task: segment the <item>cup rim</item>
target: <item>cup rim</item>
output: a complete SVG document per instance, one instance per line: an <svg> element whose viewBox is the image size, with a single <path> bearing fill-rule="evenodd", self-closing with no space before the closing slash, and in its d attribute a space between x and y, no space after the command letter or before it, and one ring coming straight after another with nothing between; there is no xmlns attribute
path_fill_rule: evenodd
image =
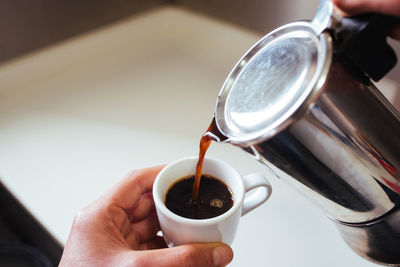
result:
<svg viewBox="0 0 400 267"><path fill-rule="evenodd" d="M183 161L190 161L197 160L199 156L191 156L178 159L170 163L160 171L155 180L153 187L153 197L156 209L161 212L166 216L174 220L185 224L192 225L209 225L217 223L225 220L231 217L241 206L243 202L245 193L244 185L242 179L242 177L238 171L225 161L211 157L205 157L204 164L208 161L213 161L220 165L224 165L224 167L228 167L233 172L234 172L239 181L238 184L239 189L235 190L234 195L234 201L233 205L229 210L222 214L218 216L206 219L192 219L180 216L174 213L167 208L162 198L158 193L157 189L160 183L159 177L163 175L177 164ZM233 190L229 184L226 184L231 188L232 192ZM164 192L160 193L163 194Z"/></svg>

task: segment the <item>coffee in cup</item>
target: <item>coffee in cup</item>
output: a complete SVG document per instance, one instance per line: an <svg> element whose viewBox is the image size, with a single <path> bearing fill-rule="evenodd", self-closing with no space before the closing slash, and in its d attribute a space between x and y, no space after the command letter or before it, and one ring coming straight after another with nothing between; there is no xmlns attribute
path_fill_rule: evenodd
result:
<svg viewBox="0 0 400 267"><path fill-rule="evenodd" d="M196 199L193 198L193 190L192 190L195 177L194 175L189 175L178 179L168 190L165 199L165 204L170 211L180 216L191 219L206 219L218 216L226 212L233 206L234 200L231 189L224 182L217 178L210 175L202 175L201 177L199 191Z"/></svg>
<svg viewBox="0 0 400 267"><path fill-rule="evenodd" d="M181 182L187 182L191 185L185 189L189 196L189 202L192 195L192 188L193 182L185 181L186 177L192 179L195 173L198 157L189 157L174 161L167 165L158 175L153 186L153 196L158 218L164 239L168 247L191 243L206 242L223 242L227 244L232 243L241 217L259 206L267 200L271 194L272 190L271 186L264 175L256 173L243 176L227 163L217 159L205 158L202 175L206 175L200 181L207 180L207 176L212 176L212 182L222 182L224 187L230 190L232 205L230 208L218 215L207 213L208 218L200 219L196 219L185 217L176 212L171 211L166 204L166 200L168 192ZM213 205L221 205L218 195L213 195ZM173 193L180 198L184 199L180 193ZM200 188L204 188L208 186L201 185Z"/></svg>

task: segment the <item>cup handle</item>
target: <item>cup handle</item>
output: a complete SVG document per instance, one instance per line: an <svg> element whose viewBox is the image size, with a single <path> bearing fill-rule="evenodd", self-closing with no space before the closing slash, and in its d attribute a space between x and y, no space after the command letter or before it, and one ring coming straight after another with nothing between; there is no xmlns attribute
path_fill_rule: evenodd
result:
<svg viewBox="0 0 400 267"><path fill-rule="evenodd" d="M257 173L253 173L243 177L243 181L246 193L245 198L243 204L241 216L243 216L252 210L264 203L271 196L272 190L271 184L270 184L265 176Z"/></svg>

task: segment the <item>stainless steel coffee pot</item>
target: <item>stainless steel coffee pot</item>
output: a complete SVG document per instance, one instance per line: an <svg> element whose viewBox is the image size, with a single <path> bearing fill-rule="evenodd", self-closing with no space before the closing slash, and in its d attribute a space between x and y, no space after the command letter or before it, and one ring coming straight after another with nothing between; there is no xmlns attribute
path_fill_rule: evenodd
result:
<svg viewBox="0 0 400 267"><path fill-rule="evenodd" d="M369 79L380 80L396 63L396 56L386 42L387 33L398 18L369 14L348 18L337 17L331 1L322 1L312 22L296 22L278 28L261 39L241 58L226 80L219 94L214 116L218 129L227 138L221 141L240 146L278 176L293 186L321 207L337 226L344 240L359 255L377 263L400 266L400 115L382 95Z"/></svg>

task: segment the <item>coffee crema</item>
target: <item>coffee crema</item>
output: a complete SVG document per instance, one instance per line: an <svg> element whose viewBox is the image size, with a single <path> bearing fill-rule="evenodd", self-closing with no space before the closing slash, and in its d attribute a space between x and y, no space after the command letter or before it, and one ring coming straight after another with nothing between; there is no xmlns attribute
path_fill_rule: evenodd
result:
<svg viewBox="0 0 400 267"><path fill-rule="evenodd" d="M177 215L187 218L194 219L206 219L218 216L229 210L233 205L234 201L232 193L229 187L221 180L212 176L206 175L201 176L197 199L193 200L192 193L193 185L195 177L194 175L188 175L190 176L183 177L173 184L167 191L165 202L167 208Z"/></svg>

